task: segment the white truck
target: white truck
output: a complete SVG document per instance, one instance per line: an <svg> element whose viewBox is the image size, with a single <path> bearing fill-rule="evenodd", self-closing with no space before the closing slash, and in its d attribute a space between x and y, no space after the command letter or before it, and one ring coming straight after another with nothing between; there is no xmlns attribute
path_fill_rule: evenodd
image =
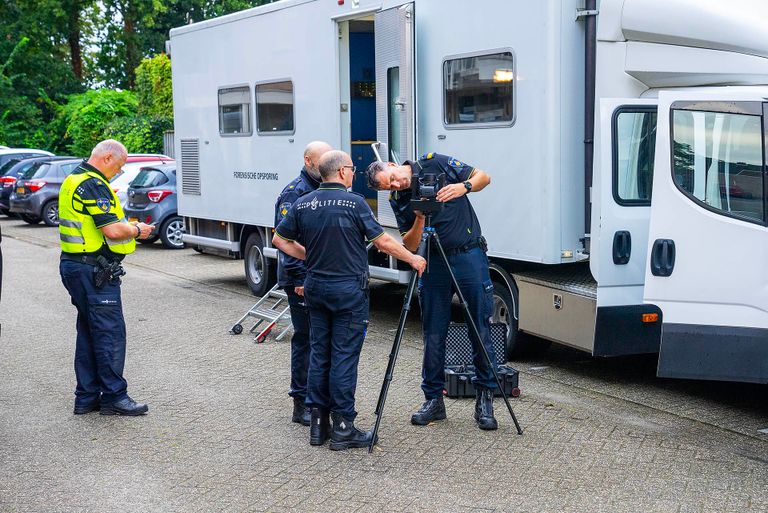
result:
<svg viewBox="0 0 768 513"><path fill-rule="evenodd" d="M273 285L275 249L270 246L275 197L300 170L305 143L320 139L351 153L359 170L375 158L371 147L400 160L429 152L449 154L489 172L493 184L471 198L487 239L495 290L494 319L509 324L508 353L521 349L528 333L601 356L659 353L658 376L768 383L768 225L766 165L766 130L768 113L768 4L762 0L478 0L286 0L170 31L175 117L175 150L179 160L179 213L185 217L187 244L244 258L246 279L257 296ZM404 283L409 271L372 250L370 256L372 277ZM372 192L357 180L353 189L365 195L383 225L398 235L386 194Z"/></svg>

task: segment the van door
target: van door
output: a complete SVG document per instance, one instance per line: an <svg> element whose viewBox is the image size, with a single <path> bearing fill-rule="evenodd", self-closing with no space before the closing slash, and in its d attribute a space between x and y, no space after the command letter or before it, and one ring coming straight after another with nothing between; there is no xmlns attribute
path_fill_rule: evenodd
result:
<svg viewBox="0 0 768 513"><path fill-rule="evenodd" d="M659 351L660 324L642 323L643 314L652 313L653 308L643 304L643 292L656 141L657 111L656 100L635 99L602 99L600 106L600 154L593 181L593 219L590 269L597 283L597 308L593 354L603 356L646 353Z"/></svg>
<svg viewBox="0 0 768 513"><path fill-rule="evenodd" d="M658 376L768 383L768 216L766 210L766 169L765 165L766 131L766 89L751 94L723 93L669 93L660 95L658 143L649 234L649 261L645 281L645 300L660 307L663 312L663 326L658 368Z"/></svg>
<svg viewBox="0 0 768 513"><path fill-rule="evenodd" d="M383 160L395 161L399 163L414 156L416 150L415 131L415 116L416 110L415 99L414 58L414 7L412 2L398 7L381 11L375 14L374 24L375 42L377 140L382 143L379 154ZM389 205L389 191L378 191L378 220L383 226L396 227L396 222L393 211Z"/></svg>

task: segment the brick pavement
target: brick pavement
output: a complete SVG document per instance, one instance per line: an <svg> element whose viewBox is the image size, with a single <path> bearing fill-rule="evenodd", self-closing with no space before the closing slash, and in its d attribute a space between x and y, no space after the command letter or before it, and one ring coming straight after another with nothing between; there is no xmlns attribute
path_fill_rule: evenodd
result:
<svg viewBox="0 0 768 513"><path fill-rule="evenodd" d="M758 424L765 407L723 398L708 403L701 388L663 383L632 368L636 361L605 370L601 362L593 373L581 358L556 350L533 360L521 361L523 397L512 402L526 433L520 438L497 400L500 431L487 433L474 428L471 400L447 400L448 421L422 428L409 425L408 417L420 400L420 355L418 322L410 322L386 408L379 448L370 456L364 449L337 453L307 445L307 429L289 422L288 373L289 343L253 344L248 336L231 337L225 331L254 301L243 284L242 263L185 251L163 251L158 245L140 248L129 260L123 289L129 339L126 373L131 395L150 404L150 415L132 419L71 414L73 385L72 358L75 313L58 278L54 230L3 220L5 267L0 355L0 511L6 512L423 511L607 512L622 511L694 512L768 511L768 444L751 427ZM400 290L383 284L373 288L374 313L361 360L358 402L360 426L370 425L396 322ZM636 387L657 391L664 399L640 399ZM721 421L707 409L737 417ZM563 363L562 367L533 371L529 368Z"/></svg>

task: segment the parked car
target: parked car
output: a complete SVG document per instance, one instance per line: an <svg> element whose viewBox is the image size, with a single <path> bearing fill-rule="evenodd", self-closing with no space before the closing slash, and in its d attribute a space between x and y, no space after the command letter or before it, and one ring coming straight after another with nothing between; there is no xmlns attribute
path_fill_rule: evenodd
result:
<svg viewBox="0 0 768 513"><path fill-rule="evenodd" d="M26 158L38 156L53 156L53 154L44 150L21 148L7 148L3 149L0 149L0 166L4 165L8 161L14 159Z"/></svg>
<svg viewBox="0 0 768 513"><path fill-rule="evenodd" d="M182 236L184 229L183 218L178 215L177 210L176 177L176 168L175 164L162 165L142 168L128 189L128 204L124 211L126 216L130 222L137 221L153 224L157 227L152 237L148 239L138 241L144 243L153 243L159 237L164 247L171 249L180 249L184 247Z"/></svg>
<svg viewBox="0 0 768 513"><path fill-rule="evenodd" d="M129 185L136 177L143 167L161 165L168 163L174 163L173 159L158 160L151 157L147 157L146 161L140 161L127 162L122 168L120 173L111 180L110 185L113 190L116 194L123 208L127 208L127 194Z"/></svg>
<svg viewBox="0 0 768 513"><path fill-rule="evenodd" d="M14 215L10 210L10 197L14 190L17 179L19 178L35 164L39 162L45 162L59 160L70 160L74 158L69 156L55 157L49 157L37 157L20 160L10 160L0 167L0 213L9 216Z"/></svg>
<svg viewBox="0 0 768 513"><path fill-rule="evenodd" d="M36 162L17 180L10 198L10 211L19 214L23 221L32 224L36 224L43 220L47 226L58 226L59 222L58 213L58 195L61 185L66 177L75 170L83 159L68 159Z"/></svg>

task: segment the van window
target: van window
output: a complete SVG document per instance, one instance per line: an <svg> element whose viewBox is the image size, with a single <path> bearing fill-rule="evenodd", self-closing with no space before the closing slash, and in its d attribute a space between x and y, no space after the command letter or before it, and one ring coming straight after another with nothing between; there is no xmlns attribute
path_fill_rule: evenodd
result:
<svg viewBox="0 0 768 513"><path fill-rule="evenodd" d="M444 110L444 122L446 126L479 124L486 125L511 125L513 120L513 97L514 67L513 56L510 51L445 60L443 64Z"/></svg>
<svg viewBox="0 0 768 513"><path fill-rule="evenodd" d="M730 216L765 223L762 127L762 116L719 112L673 110L673 177L676 184L687 196L713 210Z"/></svg>
<svg viewBox="0 0 768 513"><path fill-rule="evenodd" d="M294 132L294 108L293 85L291 81L280 81L268 83L257 84L255 88L257 111L257 131L261 134L289 134Z"/></svg>
<svg viewBox="0 0 768 513"><path fill-rule="evenodd" d="M651 202L652 185L655 151L657 114L656 107L637 107L627 106L617 110L613 120L613 193L615 201L620 205L631 206L649 206Z"/></svg>
<svg viewBox="0 0 768 513"><path fill-rule="evenodd" d="M241 87L224 88L219 90L218 94L219 116L219 130L221 135L252 135L251 122L251 110L250 91L248 86Z"/></svg>

